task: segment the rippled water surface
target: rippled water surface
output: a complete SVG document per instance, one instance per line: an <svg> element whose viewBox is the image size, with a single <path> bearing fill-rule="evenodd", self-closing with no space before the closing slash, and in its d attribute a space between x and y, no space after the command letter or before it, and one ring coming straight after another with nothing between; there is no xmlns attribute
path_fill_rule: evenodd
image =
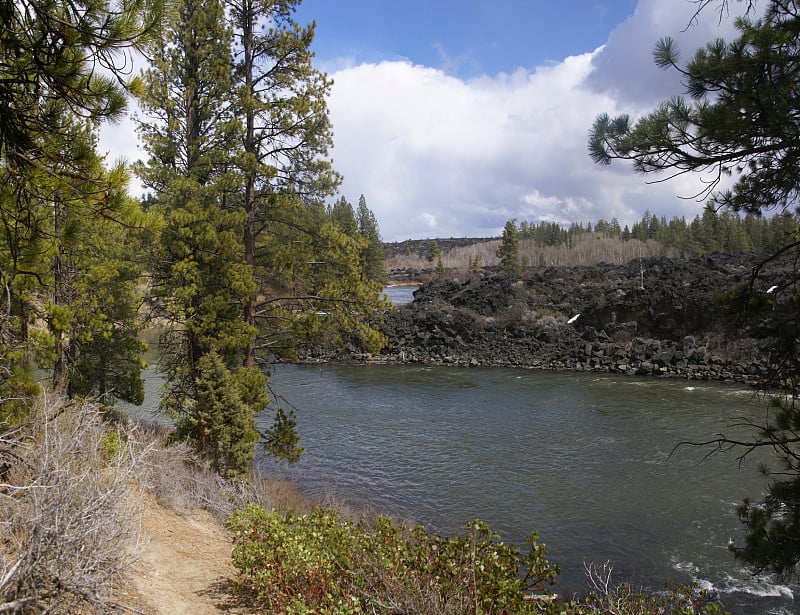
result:
<svg viewBox="0 0 800 615"><path fill-rule="evenodd" d="M532 529L538 531L555 561L562 566L562 591L579 591L584 587L583 562L612 562L618 579L658 588L666 578L696 581L719 590L727 607L735 613L795 612L794 587L751 577L731 558L728 541L742 542L742 533L735 510L744 496L759 496L764 486L753 458L739 465L731 452L704 457L708 451L685 446L670 456L677 442L709 438L718 432L735 433L727 426L733 417L761 415L765 403L748 390L716 384L510 370L428 368L396 366L310 367L278 366L270 382L275 390L297 408L297 418L306 451L301 462L290 468L262 460L262 469L299 482L303 490L314 495L332 494L343 501L419 523L439 532L455 532L474 517L483 519L506 540L521 544Z"/></svg>

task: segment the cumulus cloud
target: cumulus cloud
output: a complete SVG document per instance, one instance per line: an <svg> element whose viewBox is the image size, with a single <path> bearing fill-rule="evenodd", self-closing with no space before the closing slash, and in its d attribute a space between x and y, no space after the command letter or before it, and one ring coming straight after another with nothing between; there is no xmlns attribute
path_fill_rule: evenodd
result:
<svg viewBox="0 0 800 615"><path fill-rule="evenodd" d="M697 177L685 177L666 183L649 183L622 163L602 168L591 163L586 148L588 129L600 112L642 114L662 99L682 93L679 77L653 65L652 48L661 36L673 36L687 56L710 39L731 34L731 26L710 10L687 29L695 6L685 0L640 0L634 15L612 32L607 44L592 53L567 58L557 64L468 80L458 79L440 70L403 61L355 65L335 72L330 108L335 131L334 165L345 177L342 192L353 201L362 193L378 219L385 240L438 236L497 236L508 219L565 223L617 219L623 224L638 220L645 210L664 216L682 215L692 218L703 206L690 198L701 186Z"/></svg>
<svg viewBox="0 0 800 615"><path fill-rule="evenodd" d="M712 4L697 14L697 4L691 0L640 0L633 15L612 32L607 43L593 61L593 70L586 83L595 91L608 92L618 98L648 106L652 106L683 91L681 79L677 71L661 69L654 64L653 51L658 40L668 36L673 39L682 59L687 61L700 47L717 38L729 39L735 33L734 18L744 13L746 3L731 2L727 11L720 13L720 5Z"/></svg>

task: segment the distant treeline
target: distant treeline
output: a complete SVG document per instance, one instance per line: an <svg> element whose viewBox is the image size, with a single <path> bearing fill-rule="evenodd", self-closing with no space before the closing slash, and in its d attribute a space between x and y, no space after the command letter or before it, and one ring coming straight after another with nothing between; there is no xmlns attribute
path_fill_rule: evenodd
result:
<svg viewBox="0 0 800 615"><path fill-rule="evenodd" d="M608 221L601 219L594 225L578 223L565 227L553 222L521 222L518 227L520 239L533 241L544 246L565 246L569 249L585 240L587 235L599 235L609 238L617 238L624 241L637 240L641 241L654 240L666 247L674 249L685 255L697 255L715 252L736 253L768 253L786 245L786 238L798 232L798 221L790 214L776 215L769 218L750 215L740 216L726 211L718 212L709 207L688 223L684 217L674 217L669 220L646 211L640 221L622 227L615 217Z"/></svg>
<svg viewBox="0 0 800 615"><path fill-rule="evenodd" d="M602 219L593 224L574 223L567 227L551 222L522 222L517 225L519 263L523 270L532 266L579 266L599 263L624 264L635 258L694 256L716 252L768 254L787 244L786 238L799 233L797 220L791 215L777 215L767 218L750 214L743 216L707 208L690 222L682 217L659 217L647 211L632 226L622 225L614 218L608 221ZM498 238L456 238L445 239L439 238L385 244L386 270L394 280L436 274L437 268L452 272L474 271L497 266L499 261L497 252L503 242Z"/></svg>

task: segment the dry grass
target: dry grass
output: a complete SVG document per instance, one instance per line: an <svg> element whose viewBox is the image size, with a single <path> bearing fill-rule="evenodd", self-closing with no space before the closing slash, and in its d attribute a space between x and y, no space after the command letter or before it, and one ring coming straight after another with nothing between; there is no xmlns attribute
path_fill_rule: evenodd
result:
<svg viewBox="0 0 800 615"><path fill-rule="evenodd" d="M27 426L2 436L0 451L4 464L0 497L0 541L3 545L0 557L0 612L111 612L117 607L112 598L112 590L121 573L135 558L140 544L139 493L133 486L134 471L147 451L125 445L126 433L107 429L97 405L42 399L37 402Z"/></svg>
<svg viewBox="0 0 800 615"><path fill-rule="evenodd" d="M305 512L313 508L313 503L302 495L293 484L274 480L263 479L253 472L246 481L225 479L215 472L186 443L170 441L169 429L153 424L137 423L135 437L139 446L148 448L149 454L138 466L136 474L137 481L165 507L178 513L190 513L199 509L210 511L221 525L236 511L252 503L269 510Z"/></svg>
<svg viewBox="0 0 800 615"><path fill-rule="evenodd" d="M41 397L35 404L27 424L17 429L0 429L0 613L111 613L123 608L114 598L124 573L141 554L143 495L150 494L163 506L183 515L207 509L221 525L234 511L253 503L268 509L308 511L313 506L293 485L251 477L251 481L229 481L218 476L185 444L171 442L166 428L127 420L93 403Z"/></svg>

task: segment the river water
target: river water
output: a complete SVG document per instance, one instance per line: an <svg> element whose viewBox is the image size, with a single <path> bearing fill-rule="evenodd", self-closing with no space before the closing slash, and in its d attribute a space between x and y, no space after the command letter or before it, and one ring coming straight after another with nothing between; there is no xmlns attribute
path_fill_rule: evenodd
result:
<svg viewBox="0 0 800 615"><path fill-rule="evenodd" d="M535 529L550 551L549 559L562 567L558 591L567 596L585 591L584 563L611 561L615 579L657 591L666 579L695 582L717 591L725 607L733 613L797 613L800 586L752 576L730 555L728 543L742 544L743 532L735 510L745 496L758 498L766 485L754 457L739 464L734 453L707 454L709 450L683 446L670 456L677 442L707 439L720 432L737 435L728 425L738 417L760 418L766 402L747 389L715 383L520 370L398 366L277 366L273 367L270 385L285 407L295 406L304 454L299 464L289 466L261 458L257 462L262 473L295 481L308 496L329 497L357 508L385 514L443 533L459 532L471 519L481 518L505 540L522 546L527 535ZM146 371L144 406L131 412L148 416L157 406L162 377L152 368ZM393 303L411 302L414 287L396 287L386 291Z"/></svg>
<svg viewBox="0 0 800 615"><path fill-rule="evenodd" d="M416 285L400 285L396 286L389 286L384 288L383 292L386 298L395 305L401 305L412 302L414 298L413 293L420 287Z"/></svg>
<svg viewBox="0 0 800 615"><path fill-rule="evenodd" d="M459 531L470 519L481 518L507 541L522 544L529 531L537 530L561 570L561 592L569 595L586 587L583 563L612 561L617 579L658 590L667 578L683 581L694 580L719 592L724 605L734 613L794 613L796 586L754 578L734 560L728 549L729 540L741 545L743 534L735 509L744 496L759 497L765 485L752 458L739 465L734 454L684 447L669 455L680 441L706 439L721 431L736 434L728 426L733 418L762 416L765 403L749 390L717 384L581 374L491 369L428 368L405 366L276 366L270 385L285 401L297 407L298 426L306 451L295 467L260 460L263 472L296 481L307 494L335 498L356 507L384 513L445 533Z"/></svg>

